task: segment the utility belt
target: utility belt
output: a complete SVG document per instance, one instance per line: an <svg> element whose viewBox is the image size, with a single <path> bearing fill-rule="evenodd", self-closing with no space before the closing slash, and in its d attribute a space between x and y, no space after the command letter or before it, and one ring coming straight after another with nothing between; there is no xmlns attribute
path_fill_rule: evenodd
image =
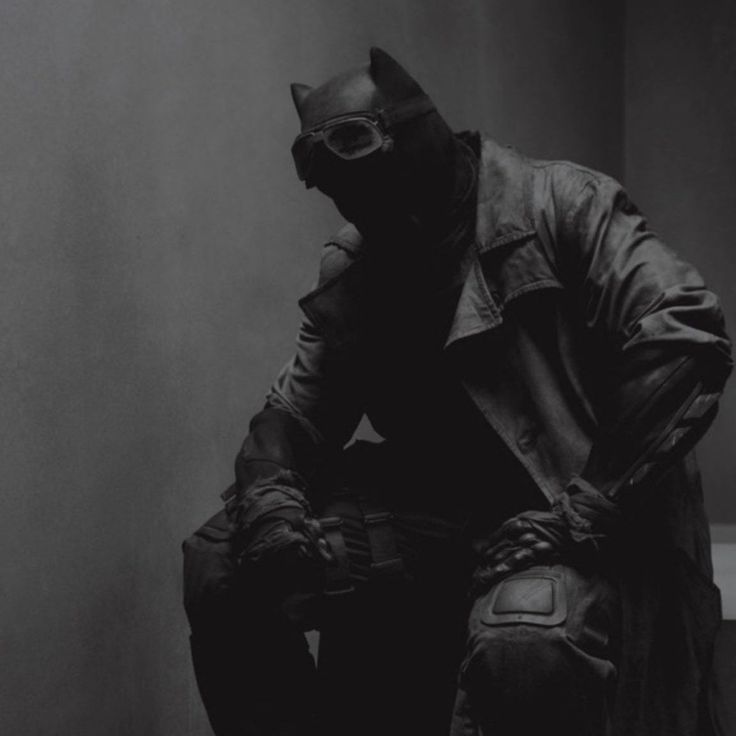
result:
<svg viewBox="0 0 736 736"><path fill-rule="evenodd" d="M333 555L333 561L327 565L325 594L329 596L341 595L353 591L356 582L367 582L405 579L407 573L405 563L401 556L397 538L394 515L384 507L350 490L334 494L319 517L319 521Z"/></svg>

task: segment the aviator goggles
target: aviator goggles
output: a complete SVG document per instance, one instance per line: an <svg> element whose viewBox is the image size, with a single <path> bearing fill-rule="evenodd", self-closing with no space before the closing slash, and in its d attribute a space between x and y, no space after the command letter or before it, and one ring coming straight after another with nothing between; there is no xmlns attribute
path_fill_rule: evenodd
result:
<svg viewBox="0 0 736 736"><path fill-rule="evenodd" d="M324 123L306 131L297 136L291 149L300 181L307 181L318 145L322 145L339 158L349 161L362 158L380 150L389 150L394 142L388 132L395 126L426 114L435 109L431 99L424 94L389 107L373 111L354 112L335 117Z"/></svg>

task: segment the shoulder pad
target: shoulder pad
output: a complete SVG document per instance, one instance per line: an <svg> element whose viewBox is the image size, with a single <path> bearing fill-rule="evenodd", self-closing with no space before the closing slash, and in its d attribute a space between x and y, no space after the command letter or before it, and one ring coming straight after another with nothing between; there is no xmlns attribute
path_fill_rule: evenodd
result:
<svg viewBox="0 0 736 736"><path fill-rule="evenodd" d="M348 223L334 236L325 243L322 252L318 285L322 285L342 272L354 261L359 257L363 247L363 238L355 227Z"/></svg>

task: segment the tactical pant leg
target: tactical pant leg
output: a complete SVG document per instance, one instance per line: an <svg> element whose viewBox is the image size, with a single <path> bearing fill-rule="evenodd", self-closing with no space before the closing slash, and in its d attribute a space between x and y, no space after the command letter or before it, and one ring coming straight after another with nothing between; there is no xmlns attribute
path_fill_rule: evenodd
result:
<svg viewBox="0 0 736 736"><path fill-rule="evenodd" d="M258 592L247 588L236 574L225 514L213 518L185 542L185 606L190 620L193 662L202 698L216 736L290 736L295 735L350 736L405 736L409 733L447 736L467 614L465 587L471 571L470 558L459 560L454 541L455 527L429 515L398 512L392 521L396 542L408 567L407 575L370 574L371 551L365 528L354 503L327 509L340 514L352 560L356 561L353 592L321 598L319 664L317 673L300 630L279 611L262 605Z"/></svg>
<svg viewBox="0 0 736 736"><path fill-rule="evenodd" d="M557 565L546 567L539 566L508 577L475 602L469 619L466 655L461 668L451 736L537 736L542 733L570 736L604 736L608 731L616 679L617 641L620 615L616 587L598 574L584 573L567 566Z"/></svg>
<svg viewBox="0 0 736 736"><path fill-rule="evenodd" d="M238 579L229 525L224 510L216 515L184 542L184 601L191 629L191 650L196 679L214 733L218 736L303 736L320 733L315 721L316 694L316 672L304 635L277 610L267 605Z"/></svg>
<svg viewBox="0 0 736 736"><path fill-rule="evenodd" d="M462 653L463 633L462 619L443 590L422 591L409 584L405 589L361 590L347 603L344 618L337 613L321 632L319 663L319 674L324 702L325 734L331 736L414 736L447 736L455 696L457 670Z"/></svg>
<svg viewBox="0 0 736 736"><path fill-rule="evenodd" d="M447 556L433 559L434 576L428 568L426 574L410 565L411 580L369 580L343 599L334 600L322 621L318 670L323 696L326 736L404 736L418 734L425 736L447 736L455 697L457 672L462 656L467 606L466 583L470 573ZM402 550L406 544L421 546L428 538L428 528L423 535L413 528L411 536L404 536L403 515L397 514L396 522Z"/></svg>
<svg viewBox="0 0 736 736"><path fill-rule="evenodd" d="M202 697L216 736L307 736L316 732L323 736L404 736L418 732L425 736L446 736L449 727L469 605L466 592L474 564L472 552L461 539L461 525L434 511L414 510L413 503L389 504L386 500L399 498L396 467L385 460L385 451L361 446L343 454L344 480L317 513L338 520L343 546L348 552L350 593L321 597L318 617L321 633L317 673L300 629L288 621L281 611L264 605L260 592L248 588L237 571L225 512L214 517L185 542L185 605L192 629L192 655ZM391 545L397 548L406 572L398 574L387 564L386 523L375 511L378 506L390 512Z"/></svg>

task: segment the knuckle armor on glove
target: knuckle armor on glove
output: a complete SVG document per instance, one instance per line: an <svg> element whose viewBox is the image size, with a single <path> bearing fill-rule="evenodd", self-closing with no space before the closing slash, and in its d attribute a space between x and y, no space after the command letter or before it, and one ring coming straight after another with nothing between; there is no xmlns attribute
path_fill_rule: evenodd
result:
<svg viewBox="0 0 736 736"><path fill-rule="evenodd" d="M238 552L241 568L245 574L260 575L275 589L295 589L317 586L324 563L331 558L318 521L313 518L311 508L305 494L305 484L298 475L289 471L281 471L275 475L257 482L237 497L227 510L238 539Z"/></svg>

